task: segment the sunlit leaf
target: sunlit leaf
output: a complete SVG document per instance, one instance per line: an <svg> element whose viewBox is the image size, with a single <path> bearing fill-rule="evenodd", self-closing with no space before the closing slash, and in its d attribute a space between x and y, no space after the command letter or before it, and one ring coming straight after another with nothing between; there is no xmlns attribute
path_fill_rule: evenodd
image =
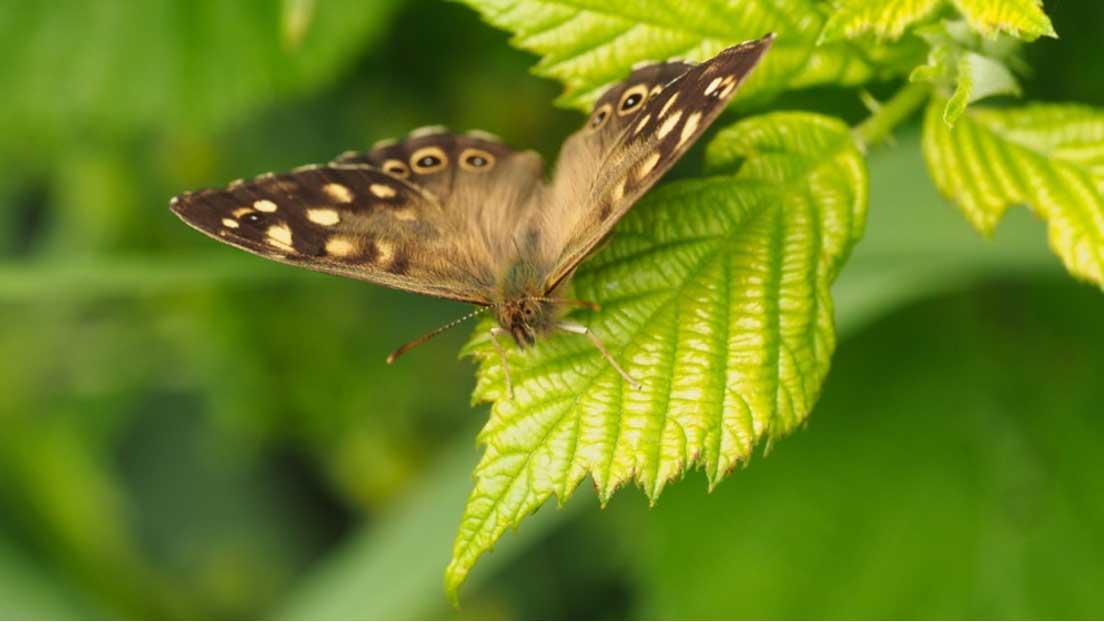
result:
<svg viewBox="0 0 1104 622"><path fill-rule="evenodd" d="M869 32L882 39L895 39L901 36L908 28L932 15L945 4L944 0L842 0L835 3L821 36L822 43L853 38ZM1031 42L1041 36L1057 37L1052 25L1043 9L1041 0L953 0L954 5L977 32L990 37L1003 32Z"/></svg>
<svg viewBox="0 0 1104 622"><path fill-rule="evenodd" d="M1008 207L1023 203L1048 222L1050 246L1075 276L1104 286L1104 111L1083 106L1038 104L1012 109L970 108L951 129L942 120L943 101L935 100L928 107L924 127L923 150L933 179L942 193L954 200L977 230L989 236Z"/></svg>
<svg viewBox="0 0 1104 622"><path fill-rule="evenodd" d="M847 0L834 6L822 32L820 41L824 43L844 39L850 39L869 32L882 39L897 39L912 25L928 17L943 4L943 0Z"/></svg>
<svg viewBox="0 0 1104 622"><path fill-rule="evenodd" d="M814 46L825 21L811 0L793 0L783 3L760 0L741 2L672 2L648 0L630 3L614 3L597 0L461 0L479 11L490 24L514 33L513 44L543 57L535 69L536 74L558 80L567 87L560 104L586 109L606 85L622 78L636 62L681 57L696 61L711 57L727 46L774 31L779 35L770 52L736 97L751 98L764 93L823 84L858 84L873 78L878 71L881 57L907 53L899 50L864 50L845 42Z"/></svg>
<svg viewBox="0 0 1104 622"><path fill-rule="evenodd" d="M984 35L991 36L1003 32L1031 42L1041 36L1057 37L1049 18L1043 10L1042 0L954 0L955 5L973 27Z"/></svg>
<svg viewBox="0 0 1104 622"><path fill-rule="evenodd" d="M476 561L508 529L554 495L563 502L586 476L590 476L603 503L624 484L635 481L654 503L665 486L693 467L705 470L711 487L748 458L756 445L787 433L804 421L818 395L835 342L829 286L863 228L867 198L866 166L845 125L833 119L805 113L775 113L747 120L723 130L707 149L708 176L665 185L652 193L617 228L609 246L579 271L574 281L576 296L603 304L602 312L577 318L589 324L644 389L630 390L584 337L557 334L527 352L509 352L515 398L506 400L502 367L482 325L467 350L481 361L474 399L494 402L491 417L479 438L486 451L475 472L475 486L465 510L445 583L453 594Z"/></svg>

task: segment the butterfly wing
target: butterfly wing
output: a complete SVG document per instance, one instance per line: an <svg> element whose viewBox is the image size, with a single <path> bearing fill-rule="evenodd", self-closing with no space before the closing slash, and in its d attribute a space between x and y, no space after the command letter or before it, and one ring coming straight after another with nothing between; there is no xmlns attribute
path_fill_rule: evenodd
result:
<svg viewBox="0 0 1104 622"><path fill-rule="evenodd" d="M542 221L541 230L560 233L544 240L543 252L555 254L546 284L549 292L567 277L635 203L694 143L724 109L736 89L759 62L773 40L773 34L760 39L733 46L697 66L674 61L637 68L626 80L610 89L597 101L586 126L567 140L559 160L547 207L534 216ZM551 226L552 221L563 223L557 227Z"/></svg>
<svg viewBox="0 0 1104 622"><path fill-rule="evenodd" d="M383 145L363 154L346 154L330 165L303 167L287 173L265 175L250 181L235 182L228 187L182 194L172 200L171 207L186 223L218 240L269 259L427 295L484 305L493 300L502 242L493 229L496 216L523 209L538 196L541 176L539 159L482 137L443 134L415 135L400 143Z"/></svg>

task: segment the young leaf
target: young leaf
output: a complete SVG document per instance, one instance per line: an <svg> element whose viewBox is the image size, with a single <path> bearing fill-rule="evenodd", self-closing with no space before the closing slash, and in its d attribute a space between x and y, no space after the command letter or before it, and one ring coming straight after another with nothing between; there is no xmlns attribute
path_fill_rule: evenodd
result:
<svg viewBox="0 0 1104 622"><path fill-rule="evenodd" d="M508 352L515 396L506 399L502 367L483 324L466 349L481 361L474 400L496 402L479 440L485 446L446 574L446 586L453 596L477 559L506 531L554 495L563 503L584 478L590 476L603 503L622 485L635 481L654 504L666 484L694 466L704 469L711 488L748 458L756 445L788 433L805 420L819 392L835 342L829 286L864 227L867 198L866 165L843 122L806 113L776 113L744 120L721 132L706 151L709 176L667 184L652 192L616 229L609 246L581 268L574 280L575 296L603 304L601 313L578 316L603 339L607 348L644 387L632 391L583 336L557 334L525 352Z"/></svg>
<svg viewBox="0 0 1104 622"><path fill-rule="evenodd" d="M953 0L956 6L974 29L987 36L994 36L1001 31L1027 41L1033 41L1041 36L1057 37L1050 20L1043 10L1041 0Z"/></svg>
<svg viewBox="0 0 1104 622"><path fill-rule="evenodd" d="M995 95L1020 95L1021 91L1018 82L1007 67L998 61L973 52L965 52L960 59L957 68L957 82L954 92L947 102L943 115L944 122L952 126L966 109L967 105Z"/></svg>
<svg viewBox="0 0 1104 622"><path fill-rule="evenodd" d="M783 3L760 0L703 3L645 0L629 3L614 3L603 0L461 0L481 13L490 24L514 33L513 45L543 56L534 73L561 81L567 87L559 104L586 110L606 85L624 77L628 67L637 62L682 57L696 62L712 56L727 46L774 32L779 34L770 52L736 97L747 98L779 90L823 84L859 84L872 78L882 62L889 63L898 55L911 54L911 50L862 50L845 42L821 46L813 46L824 24L812 0L795 0Z"/></svg>
<svg viewBox="0 0 1104 622"><path fill-rule="evenodd" d="M923 149L929 170L940 192L958 204L974 227L984 235L990 235L1006 209L1013 204L1025 204L1048 223L1050 245L1073 275L1104 286L1104 111L1076 105L1037 104L1015 109L970 108L951 129L942 121L943 102L936 99L928 107L924 124Z"/></svg>
<svg viewBox="0 0 1104 622"><path fill-rule="evenodd" d="M928 17L943 4L943 0L847 0L837 4L829 17L820 36L820 42L825 43L845 39L852 39L871 31L877 38L893 40L897 39L912 25Z"/></svg>

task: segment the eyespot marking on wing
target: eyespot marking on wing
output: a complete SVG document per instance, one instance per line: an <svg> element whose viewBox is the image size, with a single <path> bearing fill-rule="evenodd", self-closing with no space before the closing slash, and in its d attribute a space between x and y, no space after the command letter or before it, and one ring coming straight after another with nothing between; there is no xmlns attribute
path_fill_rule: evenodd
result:
<svg viewBox="0 0 1104 622"><path fill-rule="evenodd" d="M591 118L587 126L590 131L596 131L605 125L611 113L612 108L610 104L606 102L596 109Z"/></svg>
<svg viewBox="0 0 1104 622"><path fill-rule="evenodd" d="M618 116L624 116L632 113L643 104L647 97L648 89L648 84L637 84L625 90L618 103L617 112Z"/></svg>
<svg viewBox="0 0 1104 622"><path fill-rule="evenodd" d="M459 162L462 169L472 172L486 172L492 169L495 163L495 158L492 154L485 150L476 148L468 148L463 151L459 157Z"/></svg>
<svg viewBox="0 0 1104 622"><path fill-rule="evenodd" d="M405 163L397 159L389 159L384 162L382 166L383 171L393 176L405 179L409 176L410 170Z"/></svg>
<svg viewBox="0 0 1104 622"><path fill-rule="evenodd" d="M448 166L448 156L440 147L432 146L428 146L417 150L410 157L410 166L413 171L420 174L428 174L442 170Z"/></svg>

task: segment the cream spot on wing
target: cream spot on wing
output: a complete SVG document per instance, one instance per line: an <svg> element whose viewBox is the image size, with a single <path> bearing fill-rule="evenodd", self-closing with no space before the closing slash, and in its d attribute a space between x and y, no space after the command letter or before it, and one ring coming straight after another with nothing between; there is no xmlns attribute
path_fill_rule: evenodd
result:
<svg viewBox="0 0 1104 622"><path fill-rule="evenodd" d="M270 200L266 199L261 199L253 202L253 208L259 211L269 213L277 211L277 204Z"/></svg>
<svg viewBox="0 0 1104 622"><path fill-rule="evenodd" d="M681 146L694 135L699 125L702 114L700 111L694 113L689 116L683 126L679 139L678 146Z"/></svg>
<svg viewBox="0 0 1104 622"><path fill-rule="evenodd" d="M716 97L722 99L727 97L734 89L736 85L736 79L730 75L724 78L721 83L722 88L716 95Z"/></svg>
<svg viewBox="0 0 1104 622"><path fill-rule="evenodd" d="M637 180L642 180L653 170L660 159L660 153L657 151L652 153L649 157L642 161L636 171L636 176Z"/></svg>
<svg viewBox="0 0 1104 622"><path fill-rule="evenodd" d="M675 91L672 95L665 103L660 112L659 115L660 118L666 116L667 112L679 97L679 92Z"/></svg>
<svg viewBox="0 0 1104 622"><path fill-rule="evenodd" d="M254 209L249 207L242 207L234 210L230 213L236 218L239 218L244 215L250 213L254 211Z"/></svg>
<svg viewBox="0 0 1104 622"><path fill-rule="evenodd" d="M663 140L676 126L682 115L682 111L675 111L672 115L666 118L660 127L657 133L658 139Z"/></svg>
<svg viewBox="0 0 1104 622"><path fill-rule="evenodd" d="M711 95L720 85L722 81L722 77L716 77L708 84L704 91L705 96Z"/></svg>
<svg viewBox="0 0 1104 622"><path fill-rule="evenodd" d="M327 240L325 247L326 253L331 256L342 257L346 257L353 254L358 249L355 243L344 237L338 236L334 236Z"/></svg>
<svg viewBox="0 0 1104 622"><path fill-rule="evenodd" d="M313 208L307 210L307 219L314 223L326 226L331 226L337 224L340 220L340 216L336 210L324 208Z"/></svg>
<svg viewBox="0 0 1104 622"><path fill-rule="evenodd" d="M345 186L341 184L332 182L324 185L323 187L323 191L328 197L337 202L342 203L348 203L352 201L354 197L352 192Z"/></svg>
<svg viewBox="0 0 1104 622"><path fill-rule="evenodd" d="M623 198L626 183L626 179L622 179L616 184L611 192L610 198L612 203L615 203L619 201Z"/></svg>
<svg viewBox="0 0 1104 622"><path fill-rule="evenodd" d="M382 264L390 263L394 256L394 245L388 241L376 241L376 248L378 252L378 262Z"/></svg>
<svg viewBox="0 0 1104 622"><path fill-rule="evenodd" d="M239 228L239 223L235 220L231 218L223 218L221 222L225 227L233 229Z"/></svg>
<svg viewBox="0 0 1104 622"><path fill-rule="evenodd" d="M651 117L651 113L645 115L638 124L634 131L634 135L640 132L648 122Z"/></svg>
<svg viewBox="0 0 1104 622"><path fill-rule="evenodd" d="M398 220L405 221L412 221L417 220L417 212L412 208L402 208L391 212L394 217Z"/></svg>
<svg viewBox="0 0 1104 622"><path fill-rule="evenodd" d="M376 197L383 198L388 198L393 197L397 194L393 187L383 184L370 184L370 190Z"/></svg>
<svg viewBox="0 0 1104 622"><path fill-rule="evenodd" d="M270 226L266 231L267 240L272 245L285 250L293 251L292 240L292 233L289 227L284 224Z"/></svg>

